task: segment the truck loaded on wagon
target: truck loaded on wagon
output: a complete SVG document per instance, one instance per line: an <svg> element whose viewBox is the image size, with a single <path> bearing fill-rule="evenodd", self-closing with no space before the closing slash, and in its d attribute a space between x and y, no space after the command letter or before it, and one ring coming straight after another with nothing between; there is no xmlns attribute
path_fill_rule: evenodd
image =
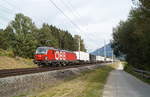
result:
<svg viewBox="0 0 150 97"><path fill-rule="evenodd" d="M100 56L93 55L86 52L80 51L74 51L74 52L72 51L62 50L51 47L38 47L36 50L34 57L34 63L40 66L63 66L67 65L82 64L93 64L100 63L104 62L104 57Z"/></svg>

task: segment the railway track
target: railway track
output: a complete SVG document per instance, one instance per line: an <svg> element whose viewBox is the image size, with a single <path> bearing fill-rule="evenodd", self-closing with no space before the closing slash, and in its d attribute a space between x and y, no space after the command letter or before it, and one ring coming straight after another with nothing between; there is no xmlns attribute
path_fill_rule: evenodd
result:
<svg viewBox="0 0 150 97"><path fill-rule="evenodd" d="M0 78L8 77L13 76L20 75L29 74L43 72L56 70L60 70L70 68L75 68L85 66L94 65L92 64L87 64L85 65L75 65L71 66L59 67L44 67L32 68L28 68L14 69L8 69L0 70Z"/></svg>

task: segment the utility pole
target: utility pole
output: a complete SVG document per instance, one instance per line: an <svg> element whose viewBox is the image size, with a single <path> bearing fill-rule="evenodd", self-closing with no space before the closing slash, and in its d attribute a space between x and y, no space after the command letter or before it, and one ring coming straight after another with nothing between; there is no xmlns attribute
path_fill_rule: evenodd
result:
<svg viewBox="0 0 150 97"><path fill-rule="evenodd" d="M104 52L105 62L106 60L106 43L104 39Z"/></svg>
<svg viewBox="0 0 150 97"><path fill-rule="evenodd" d="M79 53L79 61L80 59L80 48L81 50L80 45L80 37L79 35L78 41L78 45L79 45L78 49Z"/></svg>
<svg viewBox="0 0 150 97"><path fill-rule="evenodd" d="M112 48L112 64L114 61L114 53L113 55L114 52Z"/></svg>
<svg viewBox="0 0 150 97"><path fill-rule="evenodd" d="M100 47L98 50L98 54L100 57Z"/></svg>
<svg viewBox="0 0 150 97"><path fill-rule="evenodd" d="M97 52L97 56L101 55L100 54L99 51L99 47L98 46Z"/></svg>

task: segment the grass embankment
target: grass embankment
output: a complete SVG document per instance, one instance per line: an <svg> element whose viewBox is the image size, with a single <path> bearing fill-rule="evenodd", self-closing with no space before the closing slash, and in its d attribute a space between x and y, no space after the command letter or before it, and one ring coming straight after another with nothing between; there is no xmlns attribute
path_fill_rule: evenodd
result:
<svg viewBox="0 0 150 97"><path fill-rule="evenodd" d="M26 59L18 57L13 57L13 53L11 51L7 51L3 50L0 49L0 69L8 69L23 68L30 68L35 67L37 66L33 63L32 59Z"/></svg>
<svg viewBox="0 0 150 97"><path fill-rule="evenodd" d="M125 63L124 62L125 66L124 70L137 78L149 84L150 84L150 80L145 78L138 74L133 71L132 66L128 65L130 64Z"/></svg>
<svg viewBox="0 0 150 97"><path fill-rule="evenodd" d="M115 62L112 64L110 64L108 65L114 69L118 69L122 63L123 62L117 61L119 62Z"/></svg>
<svg viewBox="0 0 150 97"><path fill-rule="evenodd" d="M103 66L105 67L102 67L98 69L82 73L79 77L76 77L72 79L70 79L56 86L52 87L48 89L44 89L43 92L41 92L37 94L35 94L37 95L32 97L102 97L102 95L103 89L105 84L110 71L112 70L112 68L107 66Z"/></svg>

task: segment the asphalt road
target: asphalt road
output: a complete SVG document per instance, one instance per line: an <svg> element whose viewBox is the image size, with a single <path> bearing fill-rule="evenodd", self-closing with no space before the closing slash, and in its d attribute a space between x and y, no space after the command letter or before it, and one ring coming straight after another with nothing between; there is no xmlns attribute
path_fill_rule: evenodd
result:
<svg viewBox="0 0 150 97"><path fill-rule="evenodd" d="M121 70L113 70L110 74L108 78L107 82L104 88L103 97L150 97L150 85L147 84L143 82L131 75Z"/></svg>

